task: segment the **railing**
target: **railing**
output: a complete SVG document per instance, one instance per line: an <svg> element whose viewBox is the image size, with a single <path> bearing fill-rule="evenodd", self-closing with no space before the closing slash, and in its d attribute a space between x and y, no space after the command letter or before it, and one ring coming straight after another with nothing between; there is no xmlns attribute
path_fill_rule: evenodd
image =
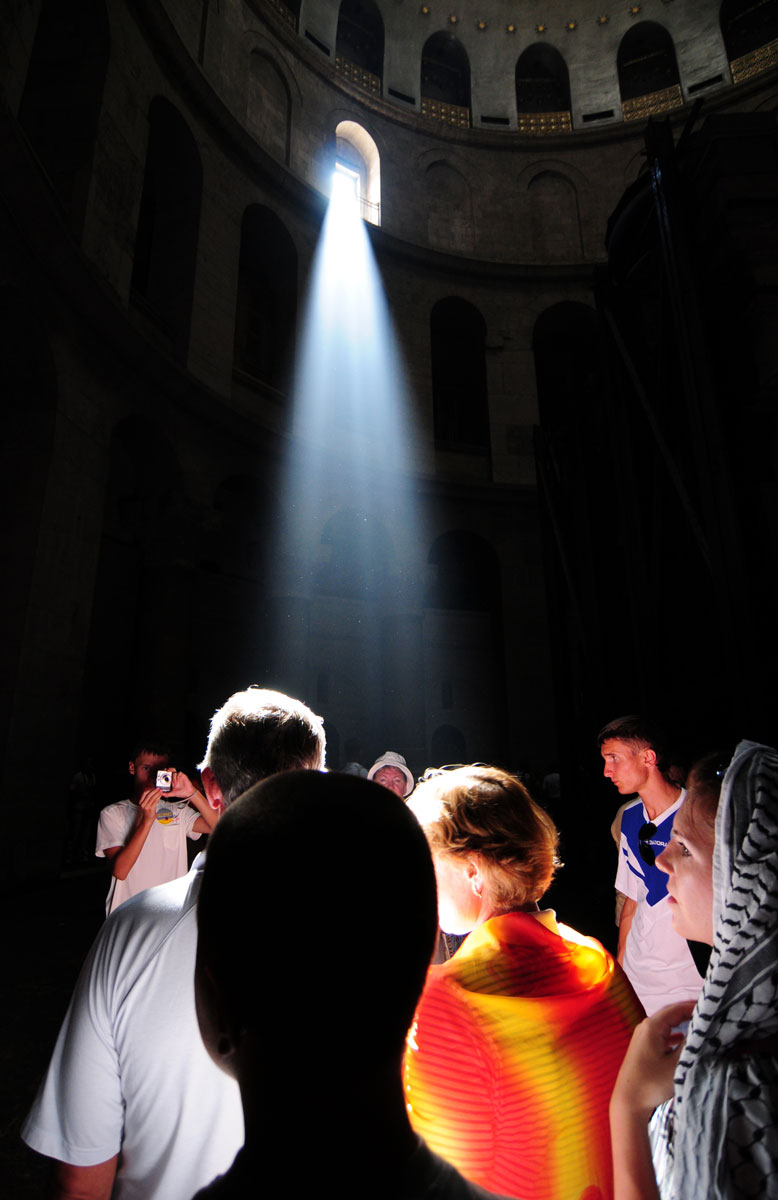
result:
<svg viewBox="0 0 778 1200"><path fill-rule="evenodd" d="M380 202L375 202L367 201L366 197L359 195L360 215L369 222L377 226L380 226Z"/></svg>
<svg viewBox="0 0 778 1200"><path fill-rule="evenodd" d="M377 95L381 95L381 78L336 54L335 61L335 70L349 82L365 91Z"/></svg>
<svg viewBox="0 0 778 1200"><path fill-rule="evenodd" d="M267 0L270 5L293 29L297 30L297 17L294 12L289 9L281 0Z"/></svg>
<svg viewBox="0 0 778 1200"><path fill-rule="evenodd" d="M731 62L730 66L732 74L733 83L739 83L778 65L778 40L775 40Z"/></svg>
<svg viewBox="0 0 778 1200"><path fill-rule="evenodd" d="M519 123L519 131L526 134L543 135L572 131L571 113L567 110L558 112L538 113L519 113L518 117Z"/></svg>
<svg viewBox="0 0 778 1200"><path fill-rule="evenodd" d="M422 115L457 127L470 128L470 112L468 108L422 97L421 102L421 111Z"/></svg>
<svg viewBox="0 0 778 1200"><path fill-rule="evenodd" d="M622 106L623 117L625 121L640 120L683 106L684 101L680 85L676 84L669 87L646 95L623 101Z"/></svg>

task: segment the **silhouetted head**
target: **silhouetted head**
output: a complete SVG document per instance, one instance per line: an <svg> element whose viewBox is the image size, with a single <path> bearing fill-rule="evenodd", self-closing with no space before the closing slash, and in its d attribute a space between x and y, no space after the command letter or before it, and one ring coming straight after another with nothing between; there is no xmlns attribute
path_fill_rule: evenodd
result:
<svg viewBox="0 0 778 1200"><path fill-rule="evenodd" d="M366 1077L399 1060L424 980L436 934L435 877L425 836L403 801L388 789L353 776L303 771L279 774L250 789L223 815L211 837L198 908L197 1004L203 1038L214 1060L242 1081L299 1078L303 1084L344 1072Z"/></svg>

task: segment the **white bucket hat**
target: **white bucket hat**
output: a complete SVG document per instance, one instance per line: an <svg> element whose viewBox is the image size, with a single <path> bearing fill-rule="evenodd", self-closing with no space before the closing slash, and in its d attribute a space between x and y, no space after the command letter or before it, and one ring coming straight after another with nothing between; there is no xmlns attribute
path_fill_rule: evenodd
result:
<svg viewBox="0 0 778 1200"><path fill-rule="evenodd" d="M370 781L382 767L393 767L400 770L406 779L406 788L402 797L407 798L414 789L415 781L404 757L395 751L386 751L381 757L376 760L368 771L367 777Z"/></svg>

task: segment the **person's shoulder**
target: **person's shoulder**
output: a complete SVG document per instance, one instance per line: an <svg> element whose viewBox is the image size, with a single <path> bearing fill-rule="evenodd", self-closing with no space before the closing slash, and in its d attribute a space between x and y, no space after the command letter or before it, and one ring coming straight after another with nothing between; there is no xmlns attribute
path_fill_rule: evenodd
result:
<svg viewBox="0 0 778 1200"><path fill-rule="evenodd" d="M186 935L196 937L196 900L199 889L200 875L194 868L187 875L167 883L147 889L128 899L110 914L98 936L110 953L127 954L126 946L131 945L133 957L138 960L142 957L146 960L172 938Z"/></svg>
<svg viewBox="0 0 778 1200"><path fill-rule="evenodd" d="M409 1162L410 1171L403 1190L403 1200L489 1200L496 1195L465 1179L452 1165L435 1153L420 1138L420 1145Z"/></svg>

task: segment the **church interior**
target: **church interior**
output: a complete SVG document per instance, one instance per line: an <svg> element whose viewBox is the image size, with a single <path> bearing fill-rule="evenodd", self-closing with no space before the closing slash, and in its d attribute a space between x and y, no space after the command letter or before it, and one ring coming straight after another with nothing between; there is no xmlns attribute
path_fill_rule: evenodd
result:
<svg viewBox="0 0 778 1200"><path fill-rule="evenodd" d="M650 710L696 747L739 735L774 743L778 340L778 0L428 0L13 0L0 9L0 181L4 522L3 714L4 874L13 887L59 877L67 844L67 787L79 769L120 788L128 747L142 731L165 731L191 768L203 751L210 713L232 692L254 682L299 696L325 717L330 765L371 761L391 746L418 775L427 765L477 760L562 778L561 825L598 773L595 731L616 714ZM358 205L358 230L321 254L334 172ZM378 310L388 355L361 361ZM361 299L363 264L372 271L373 292Z"/></svg>

